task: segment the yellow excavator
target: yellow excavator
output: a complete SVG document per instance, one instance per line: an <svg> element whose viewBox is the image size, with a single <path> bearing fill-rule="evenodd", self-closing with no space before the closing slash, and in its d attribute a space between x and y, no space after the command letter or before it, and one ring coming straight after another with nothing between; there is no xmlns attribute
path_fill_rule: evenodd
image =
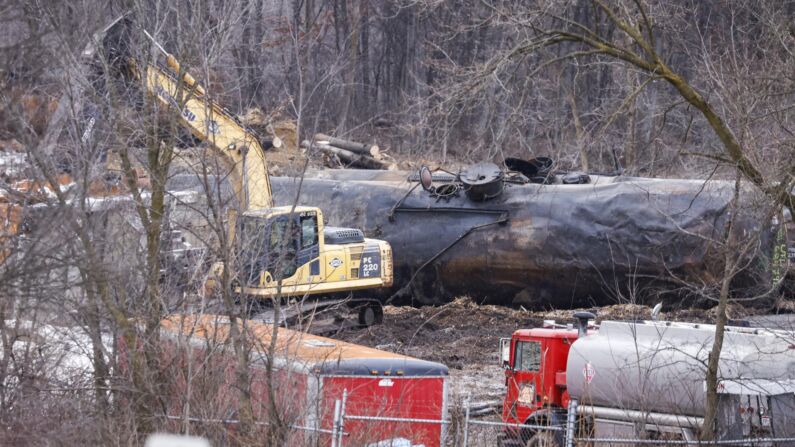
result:
<svg viewBox="0 0 795 447"><path fill-rule="evenodd" d="M231 241L237 238L242 272L238 272L234 293L266 299L300 297L312 297L312 310L339 302L354 291L392 286L393 277L392 249L387 241L365 238L362 230L325 226L322 212L318 207L296 206L274 206L266 160L266 150L280 143L277 137L261 138L208 96L206 90L145 30L139 29L162 53L165 63L141 63L131 58L124 62L131 75L142 83L147 93L177 113L180 121L195 136L205 142L232 165L230 176L233 189L242 211L238 214L231 211L228 226ZM380 303L372 299L354 298L346 303L357 307L359 324L363 326L380 323L383 314ZM121 54L111 49L110 54Z"/></svg>

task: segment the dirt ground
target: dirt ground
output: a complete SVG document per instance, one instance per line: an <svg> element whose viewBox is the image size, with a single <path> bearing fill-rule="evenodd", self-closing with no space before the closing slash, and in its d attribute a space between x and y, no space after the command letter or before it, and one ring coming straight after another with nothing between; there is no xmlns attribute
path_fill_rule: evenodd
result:
<svg viewBox="0 0 795 447"><path fill-rule="evenodd" d="M468 298L460 298L443 306L407 307L385 306L383 324L361 330L347 329L333 336L342 340L445 364L450 368L451 397L460 402L470 393L472 403L492 402L494 410L489 416L496 417L501 409L499 403L504 392L504 374L499 363L498 352L499 338L510 337L515 330L522 328L540 327L545 319L553 319L562 324L573 323L572 315L578 310L559 310L543 312L532 312L519 308L489 305L478 305ZM608 319L650 319L651 307L628 304L622 304L597 308L583 309L597 314L597 321ZM715 310L691 309L661 312L660 319L709 323L714 322ZM729 308L729 318L741 319L754 312L738 306Z"/></svg>

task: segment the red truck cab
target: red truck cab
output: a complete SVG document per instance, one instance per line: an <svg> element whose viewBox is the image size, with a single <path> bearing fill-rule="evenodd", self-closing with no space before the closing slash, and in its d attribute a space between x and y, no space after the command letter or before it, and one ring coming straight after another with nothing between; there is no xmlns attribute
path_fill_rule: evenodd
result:
<svg viewBox="0 0 795 447"><path fill-rule="evenodd" d="M541 425L560 422L552 419L556 410L565 409L568 404L568 395L566 391L566 367L570 346L578 337L578 330L572 327L556 328L553 322L542 328L516 330L510 339L501 339L501 353L507 388L503 405L503 421L509 423Z"/></svg>
<svg viewBox="0 0 795 447"><path fill-rule="evenodd" d="M504 446L562 445L563 441L562 431L541 430L538 426L556 426L561 427L565 424L569 399L567 388L567 363L572 344L579 338L588 335L590 324L596 316L588 312L577 312L574 316L578 321L577 325L559 325L552 321L545 321L542 328L516 330L510 339L501 339L500 354L502 365L505 371L506 392L503 404L503 422L510 424L522 424L536 427L508 427L501 435L499 445Z"/></svg>

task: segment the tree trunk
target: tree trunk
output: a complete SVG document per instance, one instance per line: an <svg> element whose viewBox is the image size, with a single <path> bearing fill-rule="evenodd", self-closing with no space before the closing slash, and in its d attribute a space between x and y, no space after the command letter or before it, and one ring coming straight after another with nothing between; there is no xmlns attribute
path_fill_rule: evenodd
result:
<svg viewBox="0 0 795 447"><path fill-rule="evenodd" d="M577 106L576 99L573 92L569 91L567 95L567 98L571 108L572 117L575 129L575 138L578 149L581 169L587 173L589 170L589 160L585 143L585 131L582 124Z"/></svg>
<svg viewBox="0 0 795 447"><path fill-rule="evenodd" d="M728 319L726 313L732 280L737 273L736 248L734 242L733 231L734 218L740 194L740 176L738 171L734 194L732 201L724 239L724 270L721 285L717 310L717 317L714 341L709 355L705 380L706 392L706 404L703 427L699 437L705 441L711 441L716 439L718 404L718 386L720 357L724 340L725 327Z"/></svg>
<svg viewBox="0 0 795 447"><path fill-rule="evenodd" d="M397 168L394 164L380 161L365 155L360 155L342 148L324 144L317 144L311 145L309 141L305 140L301 143L301 147L309 149L319 150L327 154L338 157L342 162L350 166L362 168L366 169L393 170Z"/></svg>
<svg viewBox="0 0 795 447"><path fill-rule="evenodd" d="M328 141L329 145L348 150L357 154L370 156L376 159L380 159L380 148L376 145L355 142L334 137L325 134L319 133L315 135L315 141Z"/></svg>

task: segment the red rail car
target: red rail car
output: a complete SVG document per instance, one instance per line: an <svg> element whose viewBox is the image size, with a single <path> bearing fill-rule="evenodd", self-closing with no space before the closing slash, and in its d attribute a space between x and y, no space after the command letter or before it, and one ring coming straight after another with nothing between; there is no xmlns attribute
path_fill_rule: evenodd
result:
<svg viewBox="0 0 795 447"><path fill-rule="evenodd" d="M388 445L437 446L443 443L444 429L440 424L418 421L391 422L390 418L434 420L445 420L448 370L445 365L279 327L272 356L268 354L271 345L273 326L261 322L244 320L238 322L236 330L247 330L251 351L248 370L251 402L255 420L268 425L273 407L284 421L295 427L288 443L292 445L330 445L335 417L335 403L344 401L344 446ZM164 342L163 357L173 384L169 414L175 421L202 420L230 421L239 417L241 390L236 384L240 377L230 335L232 326L227 318L213 315L177 315L161 321L161 338ZM269 381L267 370L268 361L274 366Z"/></svg>

